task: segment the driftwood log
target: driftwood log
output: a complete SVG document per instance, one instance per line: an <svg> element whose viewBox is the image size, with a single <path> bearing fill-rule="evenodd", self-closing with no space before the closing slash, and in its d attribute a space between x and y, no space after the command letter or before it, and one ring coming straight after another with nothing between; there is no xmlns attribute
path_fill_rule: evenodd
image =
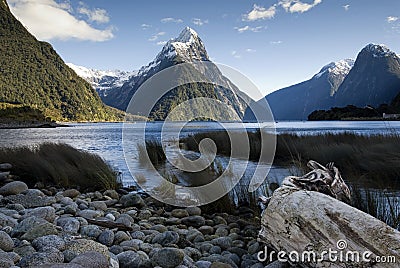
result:
<svg viewBox="0 0 400 268"><path fill-rule="evenodd" d="M295 263L303 267L400 267L400 233L377 219L335 198L330 194L306 190L292 182L300 181L294 178L285 179L281 187L276 190L262 214L261 230L259 234L260 240L274 249L276 258L279 251L282 260L286 260L291 263ZM304 183L304 177L298 178ZM342 186L346 193L347 186ZM385 259L386 263L378 262ZM332 193L341 191L333 190ZM331 255L327 255L330 250Z"/></svg>
<svg viewBox="0 0 400 268"><path fill-rule="evenodd" d="M96 220L85 218L86 219L88 223L95 225L112 229L116 228L121 231L133 231L133 228L125 225L121 223L116 223L111 221L105 220Z"/></svg>

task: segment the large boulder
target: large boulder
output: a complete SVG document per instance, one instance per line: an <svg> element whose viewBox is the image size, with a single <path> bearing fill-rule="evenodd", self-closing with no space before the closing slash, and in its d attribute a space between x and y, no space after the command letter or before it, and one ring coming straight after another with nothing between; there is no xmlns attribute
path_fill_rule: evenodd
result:
<svg viewBox="0 0 400 268"><path fill-rule="evenodd" d="M189 215L188 211L184 209L175 209L171 211L171 215L172 217L181 218L188 217Z"/></svg>
<svg viewBox="0 0 400 268"><path fill-rule="evenodd" d="M0 267L2 268L6 268L14 266L14 262L12 258L9 254L9 253L4 252L0 252Z"/></svg>
<svg viewBox="0 0 400 268"><path fill-rule="evenodd" d="M342 252L344 257L349 252L355 252L362 258L363 254L372 254L367 258L372 260L379 256L393 256L400 261L400 232L390 227L377 219L330 196L314 191L308 191L285 186L277 189L274 193L267 207L262 214L262 226L259 236L262 241L277 251L283 251L287 253L294 252L301 254L310 250L320 256L323 251L333 251ZM311 262L299 265L303 267L348 267L346 262L339 262L330 258L325 254L324 262L316 264L311 257ZM378 267L394 267L392 263L380 263Z"/></svg>
<svg viewBox="0 0 400 268"><path fill-rule="evenodd" d="M148 259L147 256L140 255L139 253L134 251L128 250L129 251L125 251L117 255L118 260L121 268L138 267L146 260Z"/></svg>
<svg viewBox="0 0 400 268"><path fill-rule="evenodd" d="M85 225L87 226L82 226L80 230L80 234L86 237L92 238L95 239L102 233L101 229L96 225Z"/></svg>
<svg viewBox="0 0 400 268"><path fill-rule="evenodd" d="M4 231L0 231L0 250L8 252L13 250L14 246L14 242L10 236L5 232Z"/></svg>
<svg viewBox="0 0 400 268"><path fill-rule="evenodd" d="M184 257L184 253L182 250L174 248L164 248L155 252L151 258L151 259L154 263L155 264L164 268L172 268L178 266L183 263Z"/></svg>
<svg viewBox="0 0 400 268"><path fill-rule="evenodd" d="M108 261L109 260L109 256L108 249L107 247L101 244L91 240L83 239L76 239L78 240L73 240L67 243L65 248L64 255L67 262L70 261L79 255L85 253L94 251L99 253L106 257Z"/></svg>
<svg viewBox="0 0 400 268"><path fill-rule="evenodd" d="M121 197L119 202L121 203L123 207L137 207L141 208L145 206L145 204L143 200L139 194L135 193L131 193Z"/></svg>
<svg viewBox="0 0 400 268"><path fill-rule="evenodd" d="M27 209L25 212L24 218L28 218L29 217L34 216L45 219L46 220L51 223L54 222L54 221L56 217L56 212L54 208L49 206L45 206L47 207L40 207L32 209Z"/></svg>
<svg viewBox="0 0 400 268"><path fill-rule="evenodd" d="M74 234L78 233L78 232L80 228L80 221L77 219L73 217L61 217L57 219L57 226L58 226L62 227L63 231L67 233Z"/></svg>
<svg viewBox="0 0 400 268"><path fill-rule="evenodd" d="M96 219L94 218L102 217L104 214L104 212L89 209L85 209L78 212L78 215L86 219Z"/></svg>
<svg viewBox="0 0 400 268"><path fill-rule="evenodd" d="M38 251L42 251L46 248L49 247L53 247L61 251L65 249L65 241L60 237L56 235L46 235L48 236L43 236L33 240L32 244Z"/></svg>
<svg viewBox="0 0 400 268"><path fill-rule="evenodd" d="M74 198L78 196L79 194L80 196L80 192L78 190L74 189L68 189L64 191L63 191L62 195L65 197Z"/></svg>
<svg viewBox="0 0 400 268"><path fill-rule="evenodd" d="M171 231L165 231L167 232L160 233L154 236L153 240L152 238L152 243L154 244L156 243L161 245L162 246L167 246L171 244L176 244L179 240L179 234L175 232Z"/></svg>
<svg viewBox="0 0 400 268"><path fill-rule="evenodd" d="M48 247L43 250L43 252L36 252L31 255L22 258L18 265L18 266L23 267L36 267L44 265L60 263L64 263L64 257L62 253L57 249L52 247Z"/></svg>
<svg viewBox="0 0 400 268"><path fill-rule="evenodd" d="M73 259L70 263L70 264L74 264L79 265L86 268L107 268L110 266L106 257L100 253L92 251L87 252L79 255Z"/></svg>
<svg viewBox="0 0 400 268"><path fill-rule="evenodd" d="M7 226L14 227L18 224L18 221L12 217L9 216L5 214L0 212L0 226L3 227Z"/></svg>
<svg viewBox="0 0 400 268"><path fill-rule="evenodd" d="M58 233L57 227L53 224L46 222L45 223L35 226L27 231L26 233L21 236L21 239L31 241L37 238L49 235L57 235Z"/></svg>
<svg viewBox="0 0 400 268"><path fill-rule="evenodd" d="M189 217L185 217L181 219L182 224L187 225L185 226L190 226L198 228L204 225L205 225L205 219L201 216L187 216Z"/></svg>
<svg viewBox="0 0 400 268"><path fill-rule="evenodd" d="M35 216L31 216L22 220L13 230L11 234L13 236L20 236L24 234L36 226L38 226L47 223L47 221L41 218Z"/></svg>
<svg viewBox="0 0 400 268"><path fill-rule="evenodd" d="M0 195L6 196L10 195L14 195L19 194L27 190L28 190L28 186L23 182L19 181L15 181L8 183L0 188Z"/></svg>
<svg viewBox="0 0 400 268"><path fill-rule="evenodd" d="M20 204L26 208L32 208L50 206L55 203L56 203L56 199L53 197L48 197L46 196L38 190L36 191L30 190L23 194L19 194L7 196L5 199L9 202L12 203Z"/></svg>
<svg viewBox="0 0 400 268"><path fill-rule="evenodd" d="M113 190L107 190L102 194L105 196L107 196L113 199L114 199L118 200L119 198L119 193L118 195L117 191Z"/></svg>
<svg viewBox="0 0 400 268"><path fill-rule="evenodd" d="M108 229L106 229L100 234L98 238L98 242L99 242L104 245L109 247L112 246L113 242L114 242L114 238L115 236L113 231Z"/></svg>

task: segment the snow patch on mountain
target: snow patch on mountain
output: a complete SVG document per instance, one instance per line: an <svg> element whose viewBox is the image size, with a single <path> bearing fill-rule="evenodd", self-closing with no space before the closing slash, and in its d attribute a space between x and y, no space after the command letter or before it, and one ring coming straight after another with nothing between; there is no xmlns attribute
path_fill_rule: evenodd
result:
<svg viewBox="0 0 400 268"><path fill-rule="evenodd" d="M341 60L336 62L332 62L326 65L321 69L319 73L314 76L313 79L319 79L323 76L326 78L329 83L331 87L330 88L330 96L331 96L335 95L340 86L343 82L353 67L355 62L353 59L344 59L346 60Z"/></svg>
<svg viewBox="0 0 400 268"><path fill-rule="evenodd" d="M314 78L319 78L326 73L336 75L342 75L346 76L350 71L354 65L355 60L351 59L344 59L346 60L341 60L337 62L332 62L326 65L321 69L319 73L314 76Z"/></svg>

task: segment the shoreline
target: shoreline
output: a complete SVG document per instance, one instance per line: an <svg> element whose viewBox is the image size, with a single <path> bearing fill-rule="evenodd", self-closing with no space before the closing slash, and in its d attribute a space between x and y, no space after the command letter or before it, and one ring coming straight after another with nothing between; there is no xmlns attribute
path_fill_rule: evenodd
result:
<svg viewBox="0 0 400 268"><path fill-rule="evenodd" d="M19 129L38 128L51 128L66 127L70 127L69 125L52 122L51 123L45 122L36 123L18 122L15 122L11 123L0 123L0 129Z"/></svg>

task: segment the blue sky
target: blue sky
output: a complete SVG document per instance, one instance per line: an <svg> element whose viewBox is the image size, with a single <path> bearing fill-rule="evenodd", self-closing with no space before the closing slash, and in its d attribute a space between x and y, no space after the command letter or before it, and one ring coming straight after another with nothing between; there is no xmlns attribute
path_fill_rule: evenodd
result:
<svg viewBox="0 0 400 268"><path fill-rule="evenodd" d="M216 62L228 65L240 71L247 76L265 93L309 79L327 63L347 58L355 58L358 52L368 43L385 44L395 52L400 53L400 0L266 0L262 1L232 0L195 1L187 0L132 1L120 0L8 0L13 12L38 39L50 42L65 61L91 68L135 70L151 61L162 48L162 43L178 35L185 26L189 26L196 30L203 41L211 58Z"/></svg>

